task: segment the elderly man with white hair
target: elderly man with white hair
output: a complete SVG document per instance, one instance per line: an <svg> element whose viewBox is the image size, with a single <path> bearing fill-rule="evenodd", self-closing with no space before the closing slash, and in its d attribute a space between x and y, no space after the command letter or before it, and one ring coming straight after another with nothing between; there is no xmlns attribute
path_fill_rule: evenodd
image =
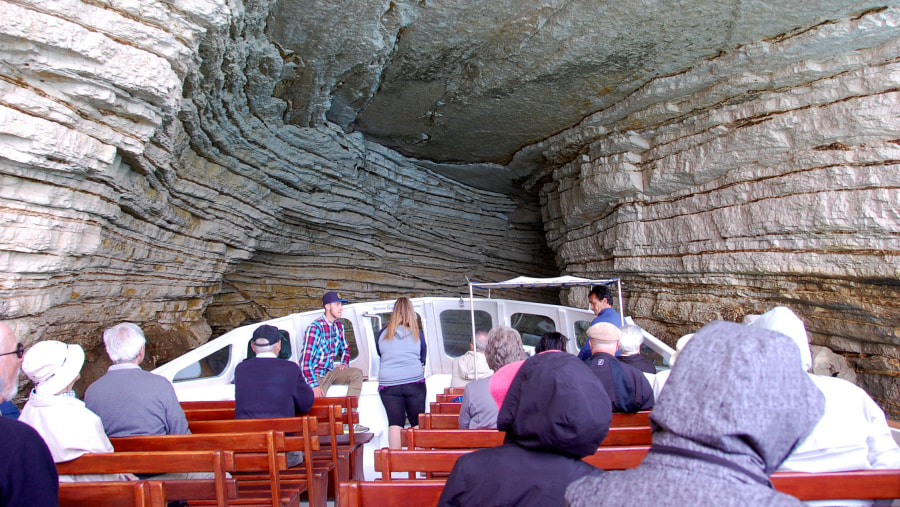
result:
<svg viewBox="0 0 900 507"><path fill-rule="evenodd" d="M834 377L816 375L809 373L809 377L825 397L825 412L809 436L796 447L778 470L798 471L811 473L884 468L900 468L900 449L892 437L883 412L865 391L848 381ZM807 373L811 369L812 359L804 323L794 312L780 305L751 321L750 326L779 332L791 338L800 351L800 363L796 365ZM827 501L826 505L871 505L871 501Z"/></svg>
<svg viewBox="0 0 900 507"><path fill-rule="evenodd" d="M644 341L643 331L639 326L630 324L621 327L621 336L619 342L619 348L620 354L617 359L622 363L631 365L645 373L655 375L657 372L655 365L648 359L640 354L641 347Z"/></svg>
<svg viewBox="0 0 900 507"><path fill-rule="evenodd" d="M88 408L101 418L106 434L111 437L175 434L190 434L187 421L171 383L165 378L143 370L139 366L145 355L145 336L140 327L131 323L122 323L106 330L103 337L107 352L113 363L106 374L94 382L85 392L85 402Z"/></svg>
<svg viewBox="0 0 900 507"><path fill-rule="evenodd" d="M48 448L39 434L32 427L11 418L0 417L0 433L3 443L3 458L0 462L0 505L7 507L58 506L58 478L55 464ZM7 401L15 397L18 389L18 378L20 362L24 354L24 346L17 342L16 336L6 323L0 322L0 400Z"/></svg>
<svg viewBox="0 0 900 507"><path fill-rule="evenodd" d="M620 363L614 355L618 348L621 331L615 325L605 322L599 322L589 327L585 334L590 338L591 356L586 362L593 372L599 378L612 402L613 412L628 413L652 409L654 404L653 390L648 380L639 369L627 364Z"/></svg>

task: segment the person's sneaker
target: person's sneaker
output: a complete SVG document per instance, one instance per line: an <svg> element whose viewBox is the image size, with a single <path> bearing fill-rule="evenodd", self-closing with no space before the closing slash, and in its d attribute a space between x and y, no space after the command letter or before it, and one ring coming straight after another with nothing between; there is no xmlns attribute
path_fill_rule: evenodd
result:
<svg viewBox="0 0 900 507"><path fill-rule="evenodd" d="M360 424L354 424L354 432L357 433L364 433L369 431L371 429L368 427L364 426Z"/></svg>

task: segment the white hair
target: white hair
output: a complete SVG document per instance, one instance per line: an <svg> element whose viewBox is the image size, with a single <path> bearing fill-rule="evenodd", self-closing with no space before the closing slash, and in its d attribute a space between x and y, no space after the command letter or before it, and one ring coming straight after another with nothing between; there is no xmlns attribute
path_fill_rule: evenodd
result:
<svg viewBox="0 0 900 507"><path fill-rule="evenodd" d="M629 355L639 353L644 340L643 331L638 325L625 325L620 329L621 335L619 342L619 348L623 354Z"/></svg>
<svg viewBox="0 0 900 507"><path fill-rule="evenodd" d="M132 323L123 323L112 327L104 331L103 338L106 350L112 362L116 364L129 362L133 362L139 355L146 342L145 336L140 327Z"/></svg>
<svg viewBox="0 0 900 507"><path fill-rule="evenodd" d="M251 342L251 347L253 348L254 352L258 354L261 353L274 352L276 348L281 343L277 342L269 345L259 345L252 341Z"/></svg>

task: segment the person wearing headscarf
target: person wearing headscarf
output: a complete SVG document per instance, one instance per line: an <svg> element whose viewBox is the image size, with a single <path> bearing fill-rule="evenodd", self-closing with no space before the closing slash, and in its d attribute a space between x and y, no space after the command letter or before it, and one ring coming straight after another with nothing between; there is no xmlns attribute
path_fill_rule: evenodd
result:
<svg viewBox="0 0 900 507"><path fill-rule="evenodd" d="M55 463L70 461L87 453L113 452L113 447L104 432L101 419L86 407L83 401L76 398L72 386L79 379L85 356L80 345L48 340L39 342L26 351L21 368L34 385L28 401L23 409L19 420L33 427L45 440ZM59 482L127 480L132 476L121 474L85 474L81 475L59 475Z"/></svg>
<svg viewBox="0 0 900 507"><path fill-rule="evenodd" d="M825 412L811 433L788 457L778 470L816 473L820 472L895 468L900 468L900 449L892 437L883 412L867 393L852 383L839 378L808 373L809 377L825 397ZM812 362L807 333L803 321L787 307L780 306L772 309L753 320L750 326L779 332L789 337L800 353L800 360L796 365L804 372L809 372ZM821 505L872 505L872 500L841 500L822 502Z"/></svg>
<svg viewBox="0 0 900 507"><path fill-rule="evenodd" d="M580 459L594 453L609 431L612 416L611 404L599 379L573 355L565 353L542 353L525 360L512 381L497 418L497 428L506 433L504 444L497 447L479 450L459 458L450 475L439 501L439 506L563 506L565 487L575 479L586 476L596 476L604 472Z"/></svg>
<svg viewBox="0 0 900 507"><path fill-rule="evenodd" d="M779 333L728 322L712 322L697 332L679 355L668 382L650 416L653 438L651 450L637 468L577 480L568 487L565 499L573 506L715 505L720 506L801 506L800 500L774 490L769 477L792 451L810 432L824 412L825 399L806 374L798 368L799 354L788 338Z"/></svg>

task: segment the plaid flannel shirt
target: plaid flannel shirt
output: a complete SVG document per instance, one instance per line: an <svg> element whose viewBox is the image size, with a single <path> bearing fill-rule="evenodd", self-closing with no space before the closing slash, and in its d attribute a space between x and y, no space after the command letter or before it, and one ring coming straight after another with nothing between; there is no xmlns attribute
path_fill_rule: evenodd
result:
<svg viewBox="0 0 900 507"><path fill-rule="evenodd" d="M309 326L306 331L303 352L299 362L304 380L312 387L317 387L320 380L330 371L335 369L335 360L337 357L342 365L349 366L350 354L343 326L340 320L336 320L330 325L323 315Z"/></svg>

